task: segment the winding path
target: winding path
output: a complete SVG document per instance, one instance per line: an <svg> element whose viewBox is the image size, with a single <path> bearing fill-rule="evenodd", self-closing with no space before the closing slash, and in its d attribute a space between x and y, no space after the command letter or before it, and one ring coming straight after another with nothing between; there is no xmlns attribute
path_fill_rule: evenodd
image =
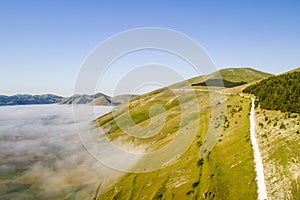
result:
<svg viewBox="0 0 300 200"><path fill-rule="evenodd" d="M252 102L250 117L250 132L252 144L254 152L255 169L257 174L257 179L256 177L257 182L258 192L258 199L261 200L267 200L267 192L264 178L264 174L262 160L259 150L255 135L255 120L254 116L255 112L254 98L251 98Z"/></svg>

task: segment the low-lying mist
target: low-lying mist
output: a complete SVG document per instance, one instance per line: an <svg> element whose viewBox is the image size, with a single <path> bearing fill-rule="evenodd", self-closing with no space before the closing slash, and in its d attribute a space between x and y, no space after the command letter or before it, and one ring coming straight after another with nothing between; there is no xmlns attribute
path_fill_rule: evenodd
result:
<svg viewBox="0 0 300 200"><path fill-rule="evenodd" d="M85 149L80 140L74 123L72 106L56 105L36 105L32 106L14 106L0 107L0 199L93 199L110 183L118 178L122 173L106 167L98 161L93 158ZM88 106L81 106L76 109L80 111L80 119L76 119L76 126L82 131L89 128L90 122L96 118L110 111L113 107L95 107L95 115L90 116L90 112L86 112ZM116 156L112 155L112 159L118 159ZM103 150L103 154L108 152Z"/></svg>

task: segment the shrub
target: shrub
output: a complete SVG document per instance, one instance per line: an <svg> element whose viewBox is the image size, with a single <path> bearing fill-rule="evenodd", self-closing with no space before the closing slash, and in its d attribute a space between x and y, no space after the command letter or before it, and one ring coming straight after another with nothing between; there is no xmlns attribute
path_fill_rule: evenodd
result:
<svg viewBox="0 0 300 200"><path fill-rule="evenodd" d="M198 159L197 166L202 166L204 163L204 159L202 157L199 161Z"/></svg>
<svg viewBox="0 0 300 200"><path fill-rule="evenodd" d="M283 122L280 126L280 129L286 129L286 127L284 123Z"/></svg>
<svg viewBox="0 0 300 200"><path fill-rule="evenodd" d="M200 181L196 181L198 182L194 182L192 186L195 188L196 187L199 185Z"/></svg>

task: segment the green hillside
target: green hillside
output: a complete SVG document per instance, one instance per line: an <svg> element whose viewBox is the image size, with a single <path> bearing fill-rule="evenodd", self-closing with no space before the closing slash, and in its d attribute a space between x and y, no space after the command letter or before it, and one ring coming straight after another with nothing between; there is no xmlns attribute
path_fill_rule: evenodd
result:
<svg viewBox="0 0 300 200"><path fill-rule="evenodd" d="M263 109L274 110L280 110L284 112L295 112L300 113L300 72L292 72L277 76L271 77L247 88L242 91L244 92L253 94L257 96L259 103Z"/></svg>
<svg viewBox="0 0 300 200"><path fill-rule="evenodd" d="M225 81L235 83L236 85L240 85L237 83L250 83L252 82L261 80L272 76L272 74L267 73L263 72L250 68L225 68L227 69L222 69L216 72L206 75L192 78L187 80L191 85L195 85L200 84L208 80L213 79L222 79ZM180 82L173 85L170 87L178 88L183 87L184 83Z"/></svg>
<svg viewBox="0 0 300 200"><path fill-rule="evenodd" d="M250 68L225 68L227 69L222 69L217 72L212 73L204 76L202 77L196 77L188 80L191 84L195 84L203 81L204 80L212 79L216 79L220 77L221 75L222 79L232 82L244 82L248 83L263 79L269 77L273 75L268 73L263 72Z"/></svg>
<svg viewBox="0 0 300 200"><path fill-rule="evenodd" d="M256 173L254 169L253 154L249 132L250 124L249 120L250 104L250 99L242 97L237 94L222 95L212 89L210 93L206 87L198 88L202 86L188 87L183 82L172 85L168 88L163 88L131 99L127 104L123 104L116 108L114 112L100 118L94 122L94 128L101 127L107 136L112 142L117 141L116 146L121 142L129 146L143 148L148 152L158 152L169 145L176 137L178 130L181 136L182 143L196 126L196 133L187 149L182 156L178 157L174 163L164 165L165 167L151 172L151 168L151 164L164 160L164 154L153 157L143 157L132 169L140 172L144 170L150 172L140 173L129 173L109 189L104 191L100 191L99 199L202 199L251 199L257 199ZM272 75L248 68L231 68L220 70L221 77L231 84L257 81L272 76ZM188 80L190 85L200 83L204 80L220 78L217 72L209 75ZM208 148L214 137L216 137L216 144L212 150ZM196 120L200 117L200 121Z"/></svg>
<svg viewBox="0 0 300 200"><path fill-rule="evenodd" d="M94 122L94 127L101 127L111 141L121 142L129 146L145 148L146 152L158 151L168 146L175 138L178 130L183 136L182 140L198 125L195 136L187 149L181 157L177 158L174 164L168 164L163 168L151 172L141 173L130 173L125 176L108 190L101 192L99 199L222 199L244 199L245 195L249 199L257 199L257 188L255 180L256 174L254 169L253 156L249 130L250 99L241 97L237 94L221 95L216 92L206 90L188 89L182 82L171 86L171 90L164 88L131 99L128 104L123 104L116 108L114 112L100 118ZM247 68L245 69L236 69L220 70L225 78L233 82L247 82L256 81L272 75ZM133 168L137 171L148 171L147 166L163 160L165 156L143 157ZM211 151L207 151L211 135L216 136L216 144ZM204 77L212 78L217 77L217 72ZM184 126L180 128L182 118ZM193 81L203 79L199 77ZM234 77L235 74L243 77ZM195 120L200 116L200 121ZM200 156L205 151L204 157ZM192 95L196 93L196 99ZM182 112L181 106L185 108Z"/></svg>
<svg viewBox="0 0 300 200"><path fill-rule="evenodd" d="M99 199L207 199L224 199L225 197L231 199L242 199L246 196L250 199L257 199L254 165L253 160L253 152L249 135L249 118L250 100L236 95L230 95L225 103L220 102L212 106L210 104L210 96L208 92L202 91L196 91L199 105L202 110L198 113L192 111L197 110L190 97L190 92L183 92L184 99L184 103L188 108L184 113L180 113L179 103L174 97L169 90L163 89L135 98L130 101L129 110L133 121L139 125L131 128L137 132L139 136L146 136L150 129L154 132L160 126L159 122L162 118L163 113L151 111L152 119L155 123L149 128L139 129L139 126L144 126L150 123L150 118L148 114L150 106L158 103L165 107L167 116L166 121L161 131L157 134L153 136L139 139L128 135L122 131L127 130L126 123L127 118L124 112L123 107L119 107L117 118L118 123L125 122L120 126L126 126L120 129L111 113L97 120L97 124L102 126L108 137L113 141L121 138L124 143L134 146L146 146L148 151L157 150L163 148L173 140L177 130L181 115L187 114L189 117L185 123L182 134L188 134L191 127L196 125L194 119L200 116L200 121L196 136L189 147L181 157L177 159L175 163L159 170L145 173L129 173L107 191L103 191ZM218 129L223 130L217 139L217 144L209 154L202 159L199 155L205 147L207 132L212 134ZM153 162L157 161L157 158L145 158L138 163L136 168L145 167ZM212 109L222 110L221 108L223 103L226 105L227 111L223 114L212 116ZM213 127L209 128L210 120L212 120ZM220 119L215 116L221 116L224 120ZM158 159L163 159L162 155Z"/></svg>

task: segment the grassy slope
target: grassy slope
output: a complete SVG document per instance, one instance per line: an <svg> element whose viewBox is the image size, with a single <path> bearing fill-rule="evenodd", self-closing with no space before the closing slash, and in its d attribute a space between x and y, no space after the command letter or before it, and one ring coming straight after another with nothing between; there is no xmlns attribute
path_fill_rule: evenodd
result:
<svg viewBox="0 0 300 200"><path fill-rule="evenodd" d="M187 80L190 84L196 84L200 83L209 79L224 79L231 82L241 82L243 81L249 83L264 79L272 76L272 74L267 73L263 72L250 68L229 68L225 69L222 69L217 72L216 72L206 75L192 78ZM171 86L171 87L178 88L184 87L184 83L180 82Z"/></svg>
<svg viewBox="0 0 300 200"><path fill-rule="evenodd" d="M246 196L250 199L257 199L252 149L249 137L249 117L250 101L237 95L229 96L226 103L228 108L226 115L229 119L225 126L229 123L229 127L222 133L217 144L211 153L200 162L199 153L205 137L210 119L209 97L207 92L197 92L199 103L202 109L200 115L202 120L196 136L187 151L174 164L153 172L134 174L128 174L108 191L101 195L99 199L179 199L209 198L222 199L241 199ZM136 145L151 144L147 149L155 149L160 147L172 139L173 135L167 133L173 133L177 129L176 124L176 120L179 116L178 107L176 103L171 103L166 112L172 117L167 118L167 122L160 134L148 139L134 139L127 136L117 127L110 114L97 121L109 133L109 137L113 139L121 136L125 142ZM149 106L156 103L167 105L172 98L167 91L157 91L146 96L132 99L131 116L138 116L132 119L141 124L146 122L147 116L139 115L139 113L148 113ZM218 119L214 119L214 123L218 123ZM142 162L152 162L143 160Z"/></svg>
<svg viewBox="0 0 300 200"><path fill-rule="evenodd" d="M257 137L262 154L268 195L269 199L300 199L300 158L299 154L300 150L300 115L293 113L283 113L279 111L275 111L265 110L258 108L256 114L257 128L256 126Z"/></svg>
<svg viewBox="0 0 300 200"><path fill-rule="evenodd" d="M215 72L208 75L201 77L196 77L189 80L192 84L198 83L203 81L203 77L204 77L204 80L217 78L220 76L224 79L228 81L235 82L239 82L243 81L248 83L263 79L269 77L273 75L271 74L265 73L260 71L249 68L226 68L228 69L223 69L218 72L220 73Z"/></svg>
<svg viewBox="0 0 300 200"><path fill-rule="evenodd" d="M271 199L300 199L300 158L299 154L300 150L300 114L271 110L262 109L261 107L272 109L287 111L288 110L296 110L299 101L294 99L299 98L299 86L298 88L299 79L295 78L296 73L300 72L300 68L298 68L285 73L278 76L272 77L254 85L249 87L249 91L257 90L254 93L258 95L260 105L257 109L256 114L256 133L263 160L264 170L268 196ZM278 105L274 104L276 101Z"/></svg>
<svg viewBox="0 0 300 200"><path fill-rule="evenodd" d="M196 110L193 104L189 104L190 98L187 91L182 95L185 99L186 105L190 107L189 113L191 117L186 123L186 126L193 125L194 114L200 115L201 119L196 136L187 150L175 163L159 170L145 173L134 173L128 174L107 191L101 191L101 195L98 199L245 199L257 199L257 188L255 180L256 175L254 170L253 155L249 132L249 122L250 100L234 94L229 96L226 102L226 122L211 116L211 109L209 93L204 91L206 87L195 90L201 110L199 114L191 111ZM139 126L144 126L150 123L148 111L151 105L157 104L164 105L167 113L167 121L162 130L155 136L145 139L138 139L128 136L119 128L114 119L112 114L109 114L96 121L102 127L111 139L122 138L123 142L137 146L147 144L147 150L159 149L163 147L174 138L174 133L178 128L178 123L180 119L180 112L179 103L173 94L164 89L160 89L133 99L130 102L130 114L133 119ZM239 81L251 82L271 76L271 75L248 68L238 69L222 69L220 73L224 79L234 82L241 82ZM219 127L219 123L223 132L219 136L217 144L210 153L201 161L199 155L204 146L210 120L213 120L214 127ZM124 115L125 105L121 105L115 114L117 120L125 129L132 128L126 120L128 116ZM198 77L188 80L191 83L197 83L209 78L219 78L217 72L203 77ZM150 132L156 132L156 128L151 126L151 129L133 129L134 132L138 132L142 135L146 135ZM162 119L160 111L154 112L154 126L159 126ZM171 86L171 88L184 88L184 83L178 83ZM240 92L243 88L227 90L231 93ZM153 161L144 159L140 163L148 163ZM212 107L218 110L219 103Z"/></svg>

